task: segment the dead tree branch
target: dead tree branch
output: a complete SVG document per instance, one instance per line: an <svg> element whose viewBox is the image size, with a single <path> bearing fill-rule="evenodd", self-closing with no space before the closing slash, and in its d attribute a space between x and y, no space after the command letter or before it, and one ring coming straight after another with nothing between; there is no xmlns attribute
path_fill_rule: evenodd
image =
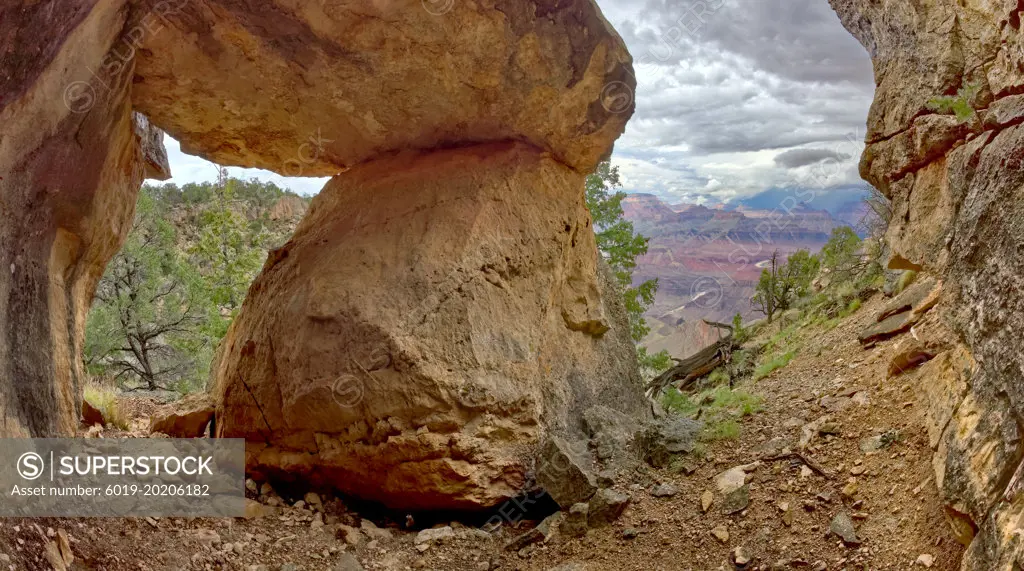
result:
<svg viewBox="0 0 1024 571"><path fill-rule="evenodd" d="M649 397L653 397L661 392L671 384L678 382L677 389L683 390L721 365L729 362L733 348L733 329L731 325L703 320L707 325L728 331L728 334L708 347L685 359L673 359L677 364L649 382L646 388L646 392Z"/></svg>
<svg viewBox="0 0 1024 571"><path fill-rule="evenodd" d="M832 475L819 464L802 452L796 451L766 457L759 459L763 462L770 462L795 459L800 461L813 471L826 478L832 478Z"/></svg>

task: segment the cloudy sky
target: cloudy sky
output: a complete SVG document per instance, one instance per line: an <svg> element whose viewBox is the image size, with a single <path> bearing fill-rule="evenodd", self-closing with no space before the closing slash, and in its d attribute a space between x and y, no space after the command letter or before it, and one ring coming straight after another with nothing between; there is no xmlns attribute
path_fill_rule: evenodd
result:
<svg viewBox="0 0 1024 571"><path fill-rule="evenodd" d="M658 194L670 202L716 203L753 195L769 188L827 188L861 184L856 167L863 145L865 122L873 91L872 67L866 52L843 28L826 0L598 0L607 18L617 27L634 57L637 76L636 113L616 145L613 163L619 165L626 190ZM181 153L176 141L166 141L176 183L214 179L217 171L211 163ZM232 168L232 176L266 178L305 194L317 193L327 179L287 179L266 171Z"/></svg>

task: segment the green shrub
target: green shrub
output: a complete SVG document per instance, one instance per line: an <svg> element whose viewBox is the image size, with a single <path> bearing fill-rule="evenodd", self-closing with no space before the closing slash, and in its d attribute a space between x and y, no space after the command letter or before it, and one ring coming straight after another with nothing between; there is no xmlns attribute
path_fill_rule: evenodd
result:
<svg viewBox="0 0 1024 571"><path fill-rule="evenodd" d="M897 294L902 292L916 281L918 275L916 271L910 270L902 273L900 276L896 286L896 292Z"/></svg>
<svg viewBox="0 0 1024 571"><path fill-rule="evenodd" d="M731 377L728 371L725 367L719 367L710 374L707 379L707 385L712 386L716 386L730 383Z"/></svg>
<svg viewBox="0 0 1024 571"><path fill-rule="evenodd" d="M862 301L858 298L854 298L840 314L839 318L845 318L851 315L857 311L862 305Z"/></svg>
<svg viewBox="0 0 1024 571"><path fill-rule="evenodd" d="M705 400L709 397L711 402L708 406L711 415L717 412L723 412L733 416L743 417L748 416L760 411L762 407L762 398L740 389L731 389L726 386L719 386L706 393Z"/></svg>
<svg viewBox="0 0 1024 571"><path fill-rule="evenodd" d="M128 419L122 408L118 399L118 394L114 388L96 383L88 383L84 390L84 399L91 405L102 413L104 418L108 425L114 426L122 430L127 430L129 426Z"/></svg>
<svg viewBox="0 0 1024 571"><path fill-rule="evenodd" d="M821 254L822 265L833 273L833 281L838 274L847 273L857 260L857 254L862 242L853 229L847 226L841 226L833 229L829 240L822 249Z"/></svg>
<svg viewBox="0 0 1024 571"><path fill-rule="evenodd" d="M955 115L960 122L977 121L977 116L975 108L974 110L975 99L981 90L981 84L967 84L962 86L955 95L949 96L941 96L930 99L927 103L928 109L939 113Z"/></svg>
<svg viewBox="0 0 1024 571"><path fill-rule="evenodd" d="M834 300L839 302L841 305L845 305L847 300L857 297L859 291L854 282L847 282L837 288L833 296Z"/></svg>
<svg viewBox="0 0 1024 571"><path fill-rule="evenodd" d="M765 352L771 352L786 351L799 340L797 339L800 329L800 323L795 321L769 338L768 342L765 347Z"/></svg>
<svg viewBox="0 0 1024 571"><path fill-rule="evenodd" d="M738 345L742 345L749 340L751 334L749 330L743 326L741 314L737 312L733 318L732 322L733 330L733 336L734 342Z"/></svg>
<svg viewBox="0 0 1024 571"><path fill-rule="evenodd" d="M666 409L677 414L692 418L700 411L700 419L705 423L700 438L705 442L738 437L741 429L739 419L758 413L763 409L762 398L740 389L732 389L725 385L720 386L692 395L685 395L673 388L665 393L662 402Z"/></svg>
<svg viewBox="0 0 1024 571"><path fill-rule="evenodd" d="M731 439L735 439L739 437L741 432L741 428L738 422L732 419L727 419L711 424L709 424L701 436L707 441L711 441Z"/></svg>
<svg viewBox="0 0 1024 571"><path fill-rule="evenodd" d="M690 456L699 459L705 459L708 455L708 449L705 443L701 442L695 443L691 452L690 451ZM680 472L682 467L680 466Z"/></svg>
<svg viewBox="0 0 1024 571"><path fill-rule="evenodd" d="M669 387L664 393L662 397L662 404L664 408L670 412L683 416L690 417L694 415L700 407L694 402L690 396L684 394L674 387Z"/></svg>
<svg viewBox="0 0 1024 571"><path fill-rule="evenodd" d="M786 312L801 298L809 294L812 282L820 270L820 259L806 250L799 250L793 253L783 262L777 249L768 261L769 265L763 269L755 290L755 295L750 299L754 310L764 314L768 322L772 322L777 314Z"/></svg>
<svg viewBox="0 0 1024 571"><path fill-rule="evenodd" d="M766 377L774 371L786 367L795 356L797 351L792 350L785 353L775 356L770 360L757 367L754 373L754 382Z"/></svg>
<svg viewBox="0 0 1024 571"><path fill-rule="evenodd" d="M651 354L646 347L638 346L637 351L638 360L641 370L652 378L669 369L673 364L670 354L665 349L655 354Z"/></svg>

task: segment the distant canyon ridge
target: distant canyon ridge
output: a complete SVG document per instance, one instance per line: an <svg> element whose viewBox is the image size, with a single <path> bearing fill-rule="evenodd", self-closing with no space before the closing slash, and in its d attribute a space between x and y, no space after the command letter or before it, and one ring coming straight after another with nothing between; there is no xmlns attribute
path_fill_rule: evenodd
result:
<svg viewBox="0 0 1024 571"><path fill-rule="evenodd" d="M817 253L828 240L833 229L843 226L857 227L865 213L864 197L866 189L842 189L816 196L810 191L770 191L735 203L710 207L693 204L668 204L652 194L630 194L622 202L625 217L634 224L637 231L650 239L648 253L639 259L634 278L639 282L658 278L659 288L655 302L645 315L652 330L643 343L651 352L666 350L674 356L682 358L708 345L716 339L719 332L703 323L702 318L726 323L738 312L748 321L761 316L751 309L750 301L762 269L775 250L785 257L802 248Z"/></svg>

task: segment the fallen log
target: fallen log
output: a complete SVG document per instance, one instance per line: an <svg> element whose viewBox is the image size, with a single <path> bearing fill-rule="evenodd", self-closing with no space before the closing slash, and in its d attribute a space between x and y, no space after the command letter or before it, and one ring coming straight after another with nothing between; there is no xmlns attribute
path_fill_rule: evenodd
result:
<svg viewBox="0 0 1024 571"><path fill-rule="evenodd" d="M730 325L703 320L707 325L727 330L728 334L706 348L685 359L672 358L677 364L650 381L646 388L646 395L652 398L670 385L678 382L677 389L683 390L721 365L729 362L733 348L733 329Z"/></svg>

